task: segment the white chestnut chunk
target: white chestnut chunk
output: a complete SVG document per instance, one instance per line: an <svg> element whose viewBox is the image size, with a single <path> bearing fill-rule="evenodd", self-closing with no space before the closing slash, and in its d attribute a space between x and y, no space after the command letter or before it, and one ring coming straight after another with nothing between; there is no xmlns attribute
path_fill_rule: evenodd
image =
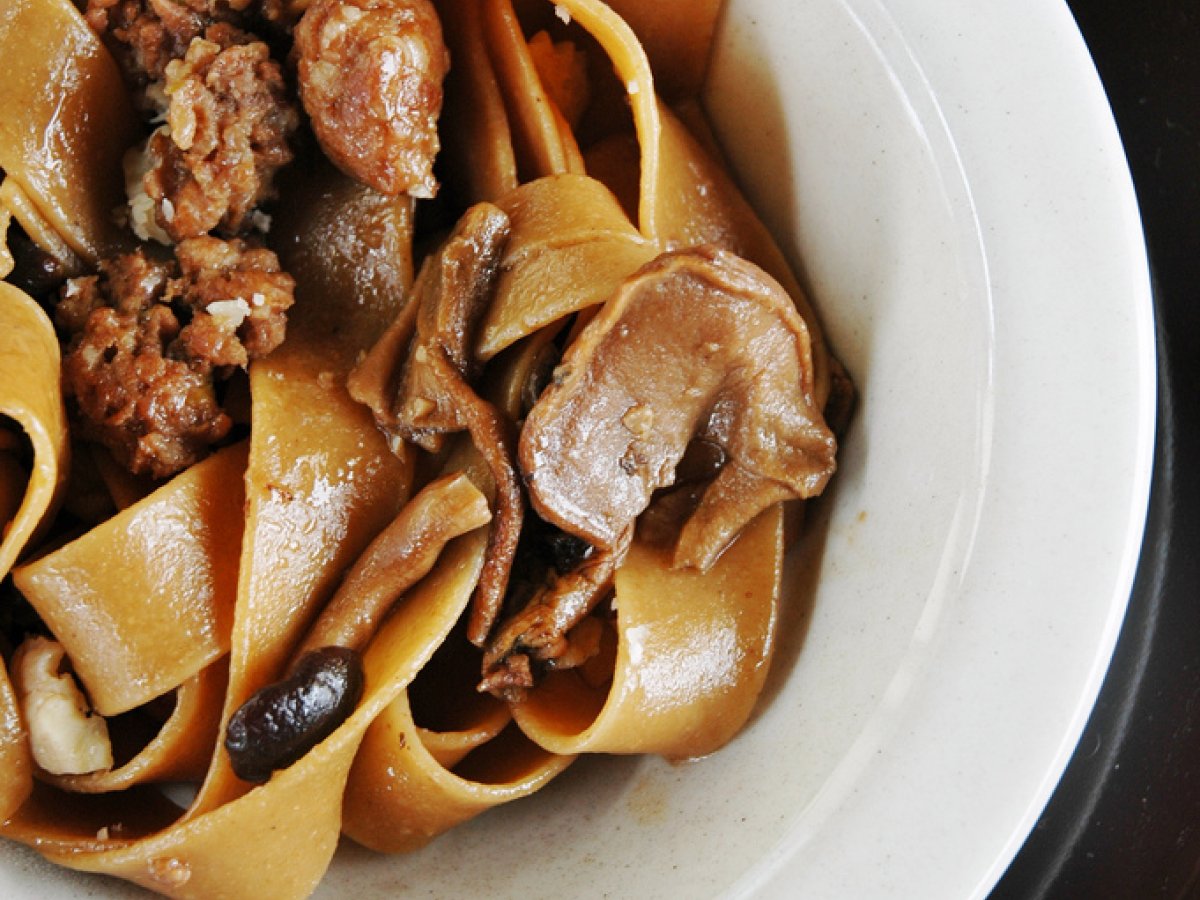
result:
<svg viewBox="0 0 1200 900"><path fill-rule="evenodd" d="M812 362L808 329L785 291L761 269L733 254L707 246L663 254L628 279L568 349L549 386L531 410L520 437L519 460L533 506L541 517L597 547L612 548L649 503L655 491L674 484L676 465L695 438L720 446L725 459L681 529L673 564L706 570L753 517L777 501L819 495L835 470L836 441L814 400Z"/></svg>
<svg viewBox="0 0 1200 900"><path fill-rule="evenodd" d="M105 719L93 713L70 673L61 671L66 656L62 644L44 637L34 636L25 640L13 655L12 678L29 735L32 754L37 765L46 772L57 775L80 774L109 770L113 763L112 750Z"/></svg>

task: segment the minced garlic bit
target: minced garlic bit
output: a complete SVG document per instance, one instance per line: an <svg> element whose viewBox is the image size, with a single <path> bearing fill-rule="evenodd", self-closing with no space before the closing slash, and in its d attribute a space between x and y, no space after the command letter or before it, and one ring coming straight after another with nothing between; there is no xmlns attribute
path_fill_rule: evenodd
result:
<svg viewBox="0 0 1200 900"><path fill-rule="evenodd" d="M175 243L170 236L159 224L156 218L155 203L146 190L144 179L153 166L153 161L148 153L149 141L127 151L123 160L126 192L129 209L129 224L138 238L144 241L153 241L169 246ZM155 131L170 135L170 126L164 125ZM174 209L172 205L168 221L174 217Z"/></svg>
<svg viewBox="0 0 1200 900"><path fill-rule="evenodd" d="M59 642L38 636L26 639L14 654L12 665L12 676L19 703L29 734L32 753L36 764L50 774L83 774L111 769L113 761L106 721L93 713L71 674L61 671L66 653Z"/></svg>
<svg viewBox="0 0 1200 900"><path fill-rule="evenodd" d="M264 213L259 210L253 210L250 214L249 219L251 228L263 234L269 234L272 224L272 217L268 214Z"/></svg>
<svg viewBox="0 0 1200 900"><path fill-rule="evenodd" d="M251 313L251 307L244 298L238 297L231 300L212 301L206 306L206 312L216 320L224 330L231 332L236 331ZM259 298L256 305L261 306L264 301L261 293L253 295Z"/></svg>

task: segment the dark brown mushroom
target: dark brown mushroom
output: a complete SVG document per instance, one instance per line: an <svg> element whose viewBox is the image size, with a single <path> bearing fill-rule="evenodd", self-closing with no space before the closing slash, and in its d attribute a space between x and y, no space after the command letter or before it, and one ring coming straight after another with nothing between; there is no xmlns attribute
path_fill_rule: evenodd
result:
<svg viewBox="0 0 1200 900"><path fill-rule="evenodd" d="M720 446L726 459L683 527L676 548L674 565L707 569L751 518L777 501L819 494L834 471L836 442L814 402L812 362L807 328L784 290L761 269L726 251L702 247L664 254L631 276L567 351L549 388L530 412L520 438L519 459L532 503L541 517L601 549L614 549L657 490L674 483L676 467L694 437Z"/></svg>
<svg viewBox="0 0 1200 900"><path fill-rule="evenodd" d="M629 528L613 548L591 550L579 563L563 573L554 573L546 584L523 609L500 626L483 658L483 677L477 689L505 697L516 698L522 690L533 686L534 680L531 661L554 669L570 648L568 636L611 590L614 574L628 551L633 529Z"/></svg>
<svg viewBox="0 0 1200 900"><path fill-rule="evenodd" d="M234 713L227 726L224 745L235 773L239 778L252 783L265 783L275 771L289 767L336 730L351 714L362 695L365 682L361 658L357 652L343 647L328 647L308 652L300 658L289 677L260 689Z"/></svg>
<svg viewBox="0 0 1200 900"><path fill-rule="evenodd" d="M467 637L477 645L483 645L500 609L521 528L523 501L515 464L515 427L498 409L481 398L470 386L481 366L473 351L478 322L491 296L492 287L509 232L509 218L495 206L480 203L467 211L439 251L424 262L404 316L385 334L352 375L349 384L351 395L372 409L380 426L390 433L432 452L439 450L446 434L467 430L486 464L495 486L494 515L487 554L471 613Z"/></svg>

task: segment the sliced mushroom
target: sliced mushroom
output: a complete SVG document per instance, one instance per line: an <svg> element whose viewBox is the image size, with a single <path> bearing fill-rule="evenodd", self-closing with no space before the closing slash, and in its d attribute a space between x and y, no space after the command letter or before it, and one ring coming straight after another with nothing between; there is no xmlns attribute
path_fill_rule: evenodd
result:
<svg viewBox="0 0 1200 900"><path fill-rule="evenodd" d="M544 588L536 594L522 610L500 626L483 658L483 678L477 689L505 697L513 697L534 684L531 662L535 661L553 669L570 650L569 635L611 590L614 574L628 552L633 530L629 527L614 548L592 550L580 563L564 573L555 573Z"/></svg>
<svg viewBox="0 0 1200 900"><path fill-rule="evenodd" d="M776 501L819 494L834 471L836 442L814 401L812 362L807 328L784 290L761 269L726 251L704 247L664 254L630 278L567 351L551 385L531 411L520 438L519 459L533 505L542 518L602 549L614 549L657 490L674 483L676 467L693 437L721 446L727 459L681 530L673 564L707 569L748 521Z"/></svg>
<svg viewBox="0 0 1200 900"><path fill-rule="evenodd" d="M445 476L427 485L403 507L393 522L372 542L347 573L341 585L306 637L297 654L334 645L361 651L385 614L397 599L431 570L446 543L452 539L484 525L491 519L486 499L464 474Z"/></svg>
<svg viewBox="0 0 1200 900"><path fill-rule="evenodd" d="M410 302L416 328L405 357L401 355L406 324L402 319L365 358L349 382L352 395L372 408L382 428L433 453L440 449L445 434L466 430L488 466L495 488L495 512L487 555L472 610L468 633L470 641L482 646L500 609L521 526L523 502L514 460L516 443L511 422L492 405L479 397L469 384L479 372L479 362L472 350L480 317L491 296L491 290L510 230L508 216L495 206L480 203L467 211L441 249L422 266Z"/></svg>

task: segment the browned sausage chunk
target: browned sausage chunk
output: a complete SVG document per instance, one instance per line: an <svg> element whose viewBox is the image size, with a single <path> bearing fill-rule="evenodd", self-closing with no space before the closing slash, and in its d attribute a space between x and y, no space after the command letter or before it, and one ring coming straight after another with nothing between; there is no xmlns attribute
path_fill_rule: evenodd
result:
<svg viewBox="0 0 1200 900"><path fill-rule="evenodd" d="M269 57L268 45L227 24L210 25L203 38L193 39L184 58L167 65L165 91L169 99L166 128L159 129L149 140L143 188L153 203L156 222L175 242L216 230L231 236L246 229L256 205L273 196L273 175L294 156L287 140L299 125L298 113L287 98L281 66Z"/></svg>
<svg viewBox="0 0 1200 900"><path fill-rule="evenodd" d="M324 152L346 173L386 194L408 193L417 197L432 197L438 187L431 168L438 150L437 121L442 104L442 83L449 65L439 20L429 0L313 0L295 31L301 99Z"/></svg>
<svg viewBox="0 0 1200 900"><path fill-rule="evenodd" d="M140 87L163 78L168 62L183 56L191 40L201 35L209 20L206 9L194 9L185 4L161 0L87 0L86 20L104 40L118 61L131 84Z"/></svg>
<svg viewBox="0 0 1200 900"><path fill-rule="evenodd" d="M227 435L231 422L217 401L214 379L269 352L284 339L285 313L293 299L293 279L281 271L273 252L204 236L178 245L178 260L154 260L140 250L101 263L100 274L67 281L56 309L56 321L68 338L63 361L64 388L80 433L107 446L131 471L165 478L203 457L210 445Z"/></svg>

